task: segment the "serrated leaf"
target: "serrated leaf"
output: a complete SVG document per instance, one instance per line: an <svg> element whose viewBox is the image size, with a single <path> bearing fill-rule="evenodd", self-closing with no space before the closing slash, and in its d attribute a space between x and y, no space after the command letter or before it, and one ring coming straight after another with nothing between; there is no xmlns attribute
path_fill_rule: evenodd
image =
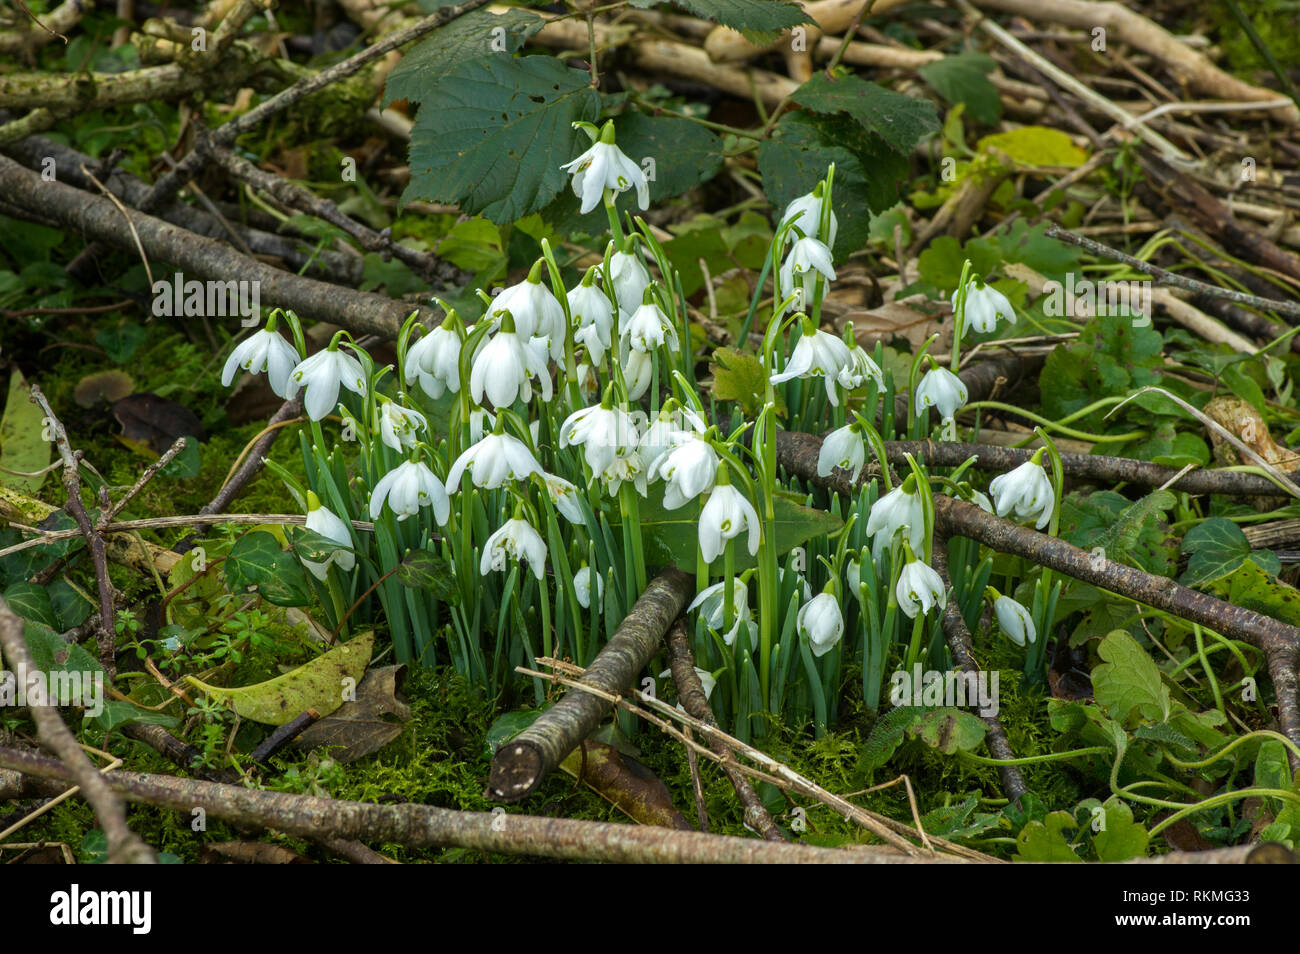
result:
<svg viewBox="0 0 1300 954"><path fill-rule="evenodd" d="M1096 702L1114 719L1121 723L1129 723L1136 711L1138 718L1150 721L1163 721L1168 719L1171 709L1169 690L1163 683L1159 669L1147 653L1128 632L1117 630L1107 636L1098 646L1098 654L1104 662L1093 669L1092 680Z"/></svg>
<svg viewBox="0 0 1300 954"><path fill-rule="evenodd" d="M45 426L40 408L30 400L30 388L16 367L11 374L3 415L0 419L0 469L0 484L27 496L36 495L45 477L21 477L9 472L33 473L44 469L50 462L52 443L44 437Z"/></svg>
<svg viewBox="0 0 1300 954"><path fill-rule="evenodd" d="M996 123L1001 117L1001 101L999 92L986 75L996 67L996 61L985 53L968 51L927 63L918 69L918 74L950 104L964 103L970 115L986 125Z"/></svg>
<svg viewBox="0 0 1300 954"><path fill-rule="evenodd" d="M474 10L441 27L430 36L404 54L400 62L389 74L385 83L383 103L385 107L398 100L435 103L434 94L436 81L455 71L456 67L468 60L499 56L504 58L522 48L526 40L544 26L545 21L535 14L514 7L498 15L483 9Z"/></svg>
<svg viewBox="0 0 1300 954"><path fill-rule="evenodd" d="M678 6L698 16L739 31L752 42L761 45L771 41L779 34L798 25L814 22L799 5L783 0L671 0Z"/></svg>
<svg viewBox="0 0 1300 954"><path fill-rule="evenodd" d="M892 709L877 720L860 752L859 769L866 773L885 764L893 755L903 740L909 728L920 718L924 711L921 707L905 706Z"/></svg>
<svg viewBox="0 0 1300 954"><path fill-rule="evenodd" d="M858 124L844 115L819 115L804 110L784 114L769 137L759 145L758 162L765 192L778 214L794 199L810 192L825 176L829 163L836 164L832 203L840 226L833 252L840 259L863 246L869 233L871 213L885 211L899 202L898 184L908 176L909 162L878 137L864 131Z"/></svg>
<svg viewBox="0 0 1300 954"><path fill-rule="evenodd" d="M245 687L229 688L210 685L188 675L186 681L217 701L225 703L243 718L268 725L282 725L312 708L325 717L344 704L347 690L354 690L364 674L372 654L374 631L367 631L296 669L261 683Z"/></svg>
<svg viewBox="0 0 1300 954"><path fill-rule="evenodd" d="M1179 757L1185 759L1196 752L1196 745L1194 741L1176 730L1170 723L1163 722L1152 725L1138 727L1134 732L1134 738L1158 742L1174 750Z"/></svg>
<svg viewBox="0 0 1300 954"><path fill-rule="evenodd" d="M651 203L680 195L693 187L712 178L721 167L723 160L723 142L717 135L696 123L680 118L651 116L635 110L615 120L617 144L624 153L647 172ZM652 166L647 166L646 159L654 160Z"/></svg>
<svg viewBox="0 0 1300 954"><path fill-rule="evenodd" d="M940 129L936 108L929 101L895 92L852 75L829 77L820 70L793 92L792 99L806 108L820 113L845 112L866 131L879 137L897 153L907 155L922 138Z"/></svg>
<svg viewBox="0 0 1300 954"><path fill-rule="evenodd" d="M496 223L508 223L542 209L567 184L568 174L559 167L587 148L588 138L571 128L574 121L592 121L599 115L600 101L587 72L570 68L554 57L542 55L517 59L501 56L459 63L433 85L413 127L410 150L411 179L401 201L417 199L458 204L469 215L481 213Z"/></svg>

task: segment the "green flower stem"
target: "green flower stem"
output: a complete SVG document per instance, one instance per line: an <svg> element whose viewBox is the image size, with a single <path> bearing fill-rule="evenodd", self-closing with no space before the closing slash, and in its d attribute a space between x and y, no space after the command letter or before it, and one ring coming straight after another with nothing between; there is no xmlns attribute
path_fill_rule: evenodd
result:
<svg viewBox="0 0 1300 954"><path fill-rule="evenodd" d="M960 346L965 323L966 302L968 291L968 278L972 264L970 260L965 259L957 289L957 296L954 308L954 329L953 342L951 350L951 369L953 373L958 373L960 365Z"/></svg>
<svg viewBox="0 0 1300 954"><path fill-rule="evenodd" d="M1198 658L1209 682L1215 702L1215 708L1226 716L1226 711L1218 680L1208 660L1205 649L1202 627L1198 624L1193 624L1193 630Z"/></svg>
<svg viewBox="0 0 1300 954"><path fill-rule="evenodd" d="M609 223L611 236L617 248L622 250L624 242L624 234L615 205L614 194L611 189L605 188L603 195L603 202Z"/></svg>
<svg viewBox="0 0 1300 954"><path fill-rule="evenodd" d="M631 550L632 567L636 584L635 591L638 597L646 589L647 581L640 517L639 498L633 486L625 480L620 487L620 501L624 521L628 531Z"/></svg>
<svg viewBox="0 0 1300 954"><path fill-rule="evenodd" d="M1004 760L990 758L966 751L959 751L960 756L964 759L978 764L992 766L1010 766L1035 764L1080 757L1096 754L1109 754L1115 752L1110 746L1094 746L1064 752L1052 753L1036 756L1030 756Z"/></svg>
<svg viewBox="0 0 1300 954"><path fill-rule="evenodd" d="M988 400L967 404L962 410L972 410L986 408L1013 413L1033 421L1043 427L1051 429L1066 437L1093 443L1112 443L1136 440L1146 436L1148 432L1144 430L1131 431L1120 434L1096 434L1079 430L1066 426L1065 421L1081 416L1084 412L1066 418L1061 421L1053 421L1039 414L1002 402ZM1120 402L1115 400L1108 399L1095 403L1101 406ZM1096 406L1090 406L1086 411L1090 412ZM1025 442L1033 439L1029 436Z"/></svg>

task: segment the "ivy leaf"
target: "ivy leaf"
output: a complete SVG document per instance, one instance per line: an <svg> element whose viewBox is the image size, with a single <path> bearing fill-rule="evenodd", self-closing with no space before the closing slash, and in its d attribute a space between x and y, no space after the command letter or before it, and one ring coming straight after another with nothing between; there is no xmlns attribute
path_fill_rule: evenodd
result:
<svg viewBox="0 0 1300 954"><path fill-rule="evenodd" d="M383 102L385 106L399 100L436 103L433 94L437 80L455 71L457 66L468 60L514 53L522 47L527 39L544 27L545 20L535 14L512 7L499 16L484 9L474 10L444 25L405 54L386 79Z"/></svg>
<svg viewBox="0 0 1300 954"><path fill-rule="evenodd" d="M401 199L403 203L417 199L458 204L469 215L481 213L496 223L509 223L540 210L566 186L568 176L560 164L580 154L589 142L570 125L577 121L593 121L599 115L599 96L590 85L589 73L571 68L552 56L541 55L521 58L495 57L462 62L434 83L426 98L431 107L421 108L413 129L410 150L411 180Z"/></svg>
<svg viewBox="0 0 1300 954"><path fill-rule="evenodd" d="M1252 560L1246 560L1230 574L1213 585L1216 592L1233 605L1259 612L1292 625L1300 625L1300 590L1277 579Z"/></svg>
<svg viewBox="0 0 1300 954"><path fill-rule="evenodd" d="M1105 661L1094 668L1091 675L1096 702L1114 719L1121 723L1129 723L1135 711L1140 719L1152 722L1166 721L1171 713L1171 702L1168 688L1163 684L1158 667L1132 635L1117 629L1101 641L1097 653Z"/></svg>
<svg viewBox="0 0 1300 954"><path fill-rule="evenodd" d="M27 620L53 628L59 624L50 597L45 587L24 581L20 581L12 584L4 590L3 597L15 614Z"/></svg>
<svg viewBox="0 0 1300 954"><path fill-rule="evenodd" d="M313 601L312 591L298 557L281 549L276 537L267 531L252 531L240 539L232 548L223 568L227 585L233 592L243 592L254 587L264 599L279 606L304 606Z"/></svg>
<svg viewBox="0 0 1300 954"><path fill-rule="evenodd" d="M1199 524L1186 534L1182 543L1182 552L1189 555L1187 568L1178 581L1184 585L1191 587L1220 579L1232 573L1247 559L1251 559L1268 573L1275 575L1280 571L1280 560L1269 550L1252 551L1248 540L1238 525L1225 518L1211 518Z"/></svg>
<svg viewBox="0 0 1300 954"><path fill-rule="evenodd" d="M440 603L454 602L457 592L451 578L451 570L447 562L428 550L419 549L407 554L399 565L394 575L401 585L430 592Z"/></svg>
<svg viewBox="0 0 1300 954"><path fill-rule="evenodd" d="M829 78L824 71L819 71L792 93L792 99L800 105L819 113L846 113L866 131L879 137L897 153L906 156L922 138L939 130L940 126L935 106L926 100L895 92L852 75Z"/></svg>
<svg viewBox="0 0 1300 954"><path fill-rule="evenodd" d="M970 51L946 57L918 68L918 74L950 104L964 103L970 115L987 126L996 123L1001 117L1001 96L986 75L996 67L996 60L984 53Z"/></svg>
<svg viewBox="0 0 1300 954"><path fill-rule="evenodd" d="M766 371L758 357L730 348L718 348L713 352L710 370L712 377L712 392L714 399L721 401L737 401L747 418L755 418L763 406L768 376ZM776 415L785 418L786 410L782 396L776 392Z"/></svg>
<svg viewBox="0 0 1300 954"><path fill-rule="evenodd" d="M1077 828L1076 822L1069 813L1056 811L1048 814L1042 822L1030 821L1021 830L1016 839L1017 849L1013 859L1017 861L1040 862L1076 862L1081 860L1064 835L1064 830Z"/></svg>
<svg viewBox="0 0 1300 954"><path fill-rule="evenodd" d="M1105 396L1131 392L1159 380L1155 369L1160 365L1163 340L1159 332L1149 327L1136 327L1129 322L1106 317L1093 317L1074 344L1067 348L1058 348L1048 355L1040 378L1043 400L1043 414L1054 419L1063 418ZM1074 426L1099 430L1107 426L1098 410Z"/></svg>
<svg viewBox="0 0 1300 954"><path fill-rule="evenodd" d="M1103 828L1092 838L1099 862L1119 862L1146 856L1149 839L1147 831L1141 824L1134 821L1131 807L1113 795L1103 803L1104 817Z"/></svg>
<svg viewBox="0 0 1300 954"><path fill-rule="evenodd" d="M34 473L43 469L49 464L52 447L51 441L44 439L45 427L42 410L30 400L30 387L16 367L10 375L8 392L0 425L0 469L0 485L28 496L36 495L45 477L20 477L10 472Z"/></svg>

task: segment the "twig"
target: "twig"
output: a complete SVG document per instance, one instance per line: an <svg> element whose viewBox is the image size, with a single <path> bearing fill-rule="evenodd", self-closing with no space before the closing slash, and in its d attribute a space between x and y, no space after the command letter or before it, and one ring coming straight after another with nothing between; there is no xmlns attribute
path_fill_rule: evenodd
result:
<svg viewBox="0 0 1300 954"><path fill-rule="evenodd" d="M189 815L195 807L202 807L209 818L273 829L296 837L319 838L324 831L335 837L402 844L414 848L455 847L517 855L627 863L830 863L851 864L956 862L962 859L910 857L885 848L830 849L643 826L485 812L464 812L416 804L381 805L251 789L166 776L117 771L102 781L129 801L171 809ZM29 775L70 780L72 772L58 762L35 753L0 746L0 765Z"/></svg>
<svg viewBox="0 0 1300 954"><path fill-rule="evenodd" d="M528 796L555 767L594 730L611 708L608 702L591 694L574 692L565 696L510 742L500 747L493 757L487 790L491 798L513 802ZM583 682L612 695L627 687L655 654L670 624L681 614L694 589L694 578L670 566L652 580L586 672Z"/></svg>
<svg viewBox="0 0 1300 954"><path fill-rule="evenodd" d="M53 763L80 787L86 799L91 805L106 836L109 861L117 863L152 863L156 860L151 849L127 826L124 806L106 784L103 776L88 759L72 734L60 717L52 699L44 699L28 707L41 743L57 755L62 764ZM34 673L38 670L23 638L23 622L0 597L0 647L17 674Z"/></svg>
<svg viewBox="0 0 1300 954"><path fill-rule="evenodd" d="M717 723L710 708L694 664L684 622L679 619L670 627L667 636L672 674L680 702L689 714L704 723L716 727ZM708 744L719 757L720 766L731 782L744 811L744 820L748 826L769 841L784 841L785 837L744 774L738 770L730 749L710 736Z"/></svg>

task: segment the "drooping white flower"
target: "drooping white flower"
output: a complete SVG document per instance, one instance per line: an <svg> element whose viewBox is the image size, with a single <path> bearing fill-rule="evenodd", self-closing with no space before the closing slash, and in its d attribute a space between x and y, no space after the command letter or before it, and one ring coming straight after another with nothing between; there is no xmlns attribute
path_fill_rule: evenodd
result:
<svg viewBox="0 0 1300 954"><path fill-rule="evenodd" d="M972 502L986 512L993 515L995 512L993 505L985 493L978 491L972 491Z"/></svg>
<svg viewBox="0 0 1300 954"><path fill-rule="evenodd" d="M266 372L268 383L277 396L288 399L291 375L301 359L296 349L270 326L255 332L237 345L228 358L224 366L221 380L223 386L230 386L237 369L241 368L253 374Z"/></svg>
<svg viewBox="0 0 1300 954"><path fill-rule="evenodd" d="M652 354L638 350L628 350L622 365L622 370L629 400L637 401L647 392L651 385L653 378L654 358Z"/></svg>
<svg viewBox="0 0 1300 954"><path fill-rule="evenodd" d="M602 577L597 573L593 573L590 566L584 566L574 574L575 595L578 602L583 608L590 608L591 602L591 584L594 579L596 594L596 603L601 603L603 599L603 589L604 583Z"/></svg>
<svg viewBox="0 0 1300 954"><path fill-rule="evenodd" d="M838 223L834 210L830 211L828 235L819 235L824 199L814 192L796 198L788 204L781 218L779 228L791 223L801 231L804 235L820 239L828 246L833 246L837 235ZM790 232L791 237L797 237L796 233Z"/></svg>
<svg viewBox="0 0 1300 954"><path fill-rule="evenodd" d="M890 544L898 530L907 529L907 540L914 553L921 551L924 543L924 510L919 492L906 490L906 480L875 502L871 508L865 532L873 538L873 560L879 562L884 551Z"/></svg>
<svg viewBox="0 0 1300 954"><path fill-rule="evenodd" d="M647 465L638 450L616 457L609 465L596 475L602 481L609 495L614 497L618 494L623 483L627 482L632 484L639 495L643 497L647 496Z"/></svg>
<svg viewBox="0 0 1300 954"><path fill-rule="evenodd" d="M650 284L651 276L639 253L633 245L633 252L616 251L610 256L608 281L614 292L620 311L630 315L641 305L645 290Z"/></svg>
<svg viewBox="0 0 1300 954"><path fill-rule="evenodd" d="M440 525L446 524L450 513L450 503L446 488L429 467L425 463L407 460L384 475L376 484L371 494L369 511L372 520L377 520L386 501L396 515L396 519L400 522L413 515L417 515L421 506L432 506L436 522Z"/></svg>
<svg viewBox="0 0 1300 954"><path fill-rule="evenodd" d="M835 392L835 380L840 371L851 358L847 345L837 337L814 327L807 321L803 328L803 332L782 372L770 375L771 384L780 384L798 377L824 376L828 399L833 406L838 406L838 397Z"/></svg>
<svg viewBox="0 0 1300 954"><path fill-rule="evenodd" d="M759 545L760 530L758 514L748 499L738 489L725 483L714 486L701 512L699 522L699 543L705 563L712 563L722 552L725 543L735 538L743 531L748 530L748 550L751 555L756 555Z"/></svg>
<svg viewBox="0 0 1300 954"><path fill-rule="evenodd" d="M626 349L648 353L655 351L660 346L666 344L671 351L678 351L678 337L670 319L656 303L649 302L641 305L621 324L620 339Z"/></svg>
<svg viewBox="0 0 1300 954"><path fill-rule="evenodd" d="M382 442L393 449L400 452L414 446L418 439L418 431L427 429L427 421L422 414L412 409L401 406L394 401L381 398L376 413Z"/></svg>
<svg viewBox="0 0 1300 954"><path fill-rule="evenodd" d="M799 635L809 641L810 648L814 656L821 657L839 642L844 632L844 622L839 603L835 596L827 592L823 592L802 606L798 613L796 622Z"/></svg>
<svg viewBox="0 0 1300 954"><path fill-rule="evenodd" d="M541 476L551 502L564 517L572 522L581 524L585 522L585 517L579 503L579 490L575 485L557 475L546 473Z"/></svg>
<svg viewBox="0 0 1300 954"><path fill-rule="evenodd" d="M667 402L662 406L658 416L641 437L639 449L643 457L653 467L662 455L681 444L704 434L706 428L702 420L688 408L672 406L676 402Z"/></svg>
<svg viewBox="0 0 1300 954"><path fill-rule="evenodd" d="M865 439L856 423L851 423L832 432L824 438L818 457L817 473L819 477L828 477L835 468L845 469L856 476L864 464L866 455Z"/></svg>
<svg viewBox="0 0 1300 954"><path fill-rule="evenodd" d="M563 308L550 289L540 281L540 268L543 263L539 260L525 280L504 289L494 297L488 309L487 318L495 322L503 321L505 313L509 312L513 319L515 331L525 339L535 337L547 339L553 357L558 357L563 351L565 321Z"/></svg>
<svg viewBox="0 0 1300 954"><path fill-rule="evenodd" d="M819 274L829 282L836 279L830 248L816 238L807 237L796 240L779 271L780 297L783 299L797 290L799 295L792 305L798 311L812 308L815 285Z"/></svg>
<svg viewBox="0 0 1300 954"><path fill-rule="evenodd" d="M463 342L461 335L452 327L440 326L431 330L415 342L408 350L404 375L406 384L410 385L418 377L421 388L433 399L440 398L446 390L457 393L460 387L459 363Z"/></svg>
<svg viewBox="0 0 1300 954"><path fill-rule="evenodd" d="M474 486L486 489L497 489L509 480L524 480L533 473L544 473L533 454L523 442L507 434L488 434L461 453L448 471L447 485L453 493L459 488L462 474L468 469Z"/></svg>
<svg viewBox="0 0 1300 954"><path fill-rule="evenodd" d="M1008 596L1000 595L994 602L994 609L1001 631L1018 646L1024 647L1027 642L1032 644L1036 638L1036 629L1030 611L1017 601Z"/></svg>
<svg viewBox="0 0 1300 954"><path fill-rule="evenodd" d="M968 394L966 386L957 375L945 368L935 366L923 376L916 389L917 411L935 406L943 420L952 420L955 414L967 402Z"/></svg>
<svg viewBox="0 0 1300 954"><path fill-rule="evenodd" d="M585 460L593 472L599 474L607 470L616 458L633 455L638 447L640 435L635 419L621 408L605 407L603 403L574 411L561 426L559 436L560 448L578 444L583 447Z"/></svg>
<svg viewBox="0 0 1300 954"><path fill-rule="evenodd" d="M646 211L649 203L649 188L645 174L638 165L618 148L614 141L612 122L602 132L601 139L576 158L560 167L572 174L572 190L581 200L580 212L585 215L603 202L604 190L609 188L617 195L635 186L639 208Z"/></svg>
<svg viewBox="0 0 1300 954"><path fill-rule="evenodd" d="M840 369L836 377L841 386L850 391L865 386L868 381L874 381L879 389L884 388L882 371L869 354L861 346L855 345L849 348L849 360Z"/></svg>
<svg viewBox="0 0 1300 954"><path fill-rule="evenodd" d="M533 392L532 378L538 378L543 401L550 401L552 390L545 349L540 338L524 338L509 329L511 325L507 322L474 357L470 380L470 395L476 403L482 404L485 393L495 408L510 407L517 400L528 402Z"/></svg>
<svg viewBox="0 0 1300 954"><path fill-rule="evenodd" d="M611 346L613 321L613 306L604 292L589 282L595 271L594 267L588 271L582 283L568 292L567 298L572 319L576 324L575 341L585 346L593 364L599 367L603 362L604 356Z"/></svg>
<svg viewBox="0 0 1300 954"><path fill-rule="evenodd" d="M899 607L910 618L915 618L918 613L927 614L933 607L946 608L947 594L942 579L936 571L921 560L911 560L902 570L896 588L896 595Z"/></svg>
<svg viewBox="0 0 1300 954"><path fill-rule="evenodd" d="M1041 530L1047 525L1051 518L1055 502L1054 488L1045 470L1038 461L1041 456L1041 451L1035 458L1025 462L1010 472L994 478L989 484L998 516L1004 516L1013 511L1016 517L1022 519L1037 518L1036 527Z"/></svg>
<svg viewBox="0 0 1300 954"><path fill-rule="evenodd" d="M967 284L964 320L966 326L978 332L985 333L994 331L999 318L1014 324L1016 318L1014 309L1007 298L994 287L972 279ZM955 310L960 289L954 291L951 299Z"/></svg>
<svg viewBox="0 0 1300 954"><path fill-rule="evenodd" d="M526 561L539 581L544 577L547 548L540 534L522 518L512 518L490 536L484 546L480 564L480 573L486 576L489 572L505 570L507 560Z"/></svg>
<svg viewBox="0 0 1300 954"><path fill-rule="evenodd" d="M708 441L700 438L690 438L663 454L651 468L648 476L650 480L661 478L667 483L664 498L665 509L673 510L713 489L719 464L717 453Z"/></svg>
<svg viewBox="0 0 1300 954"><path fill-rule="evenodd" d="M313 420L321 420L337 407L340 385L363 397L366 389L362 367L357 359L334 348L326 348L305 359L294 368L284 398L289 399L295 396L300 386L306 389L303 404L309 418Z"/></svg>
<svg viewBox="0 0 1300 954"><path fill-rule="evenodd" d="M322 505L314 492L308 490L306 498L307 513L305 524L307 528L339 545L340 549L332 552L324 561L318 562L303 559L301 561L306 569L319 580L325 581L331 564L337 565L342 572L349 572L355 567L356 558L351 549L353 542L348 525L340 518Z"/></svg>
<svg viewBox="0 0 1300 954"><path fill-rule="evenodd" d="M688 611L700 610L700 614L708 626L715 631L721 631L725 624L725 596L726 581L721 581L700 591L688 607ZM741 627L749 624L752 619L749 603L747 583L742 579L737 578L732 580L732 614L733 624L730 630L722 634L725 645L732 646Z"/></svg>

